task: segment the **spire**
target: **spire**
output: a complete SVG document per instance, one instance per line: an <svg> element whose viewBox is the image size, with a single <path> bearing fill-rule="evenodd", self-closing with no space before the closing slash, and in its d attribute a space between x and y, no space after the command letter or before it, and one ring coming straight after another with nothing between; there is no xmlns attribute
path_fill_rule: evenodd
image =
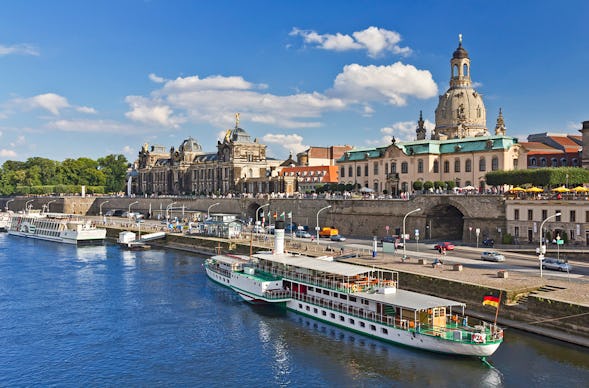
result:
<svg viewBox="0 0 589 388"><path fill-rule="evenodd" d="M422 111L420 111L419 119L418 121L418 125L416 129L417 140L424 140L426 136L426 129L424 126L424 121L422 115Z"/></svg>
<svg viewBox="0 0 589 388"><path fill-rule="evenodd" d="M239 127L240 113L235 113L235 119L236 121L235 128L238 128Z"/></svg>
<svg viewBox="0 0 589 388"><path fill-rule="evenodd" d="M495 135L505 135L506 131L506 129L504 119L502 114L502 110L500 107L498 117L497 116L497 121L495 129Z"/></svg>

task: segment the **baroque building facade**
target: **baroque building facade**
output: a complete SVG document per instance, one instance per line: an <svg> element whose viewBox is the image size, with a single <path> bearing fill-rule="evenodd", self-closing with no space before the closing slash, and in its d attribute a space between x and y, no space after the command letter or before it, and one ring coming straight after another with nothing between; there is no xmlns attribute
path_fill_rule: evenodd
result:
<svg viewBox="0 0 589 388"><path fill-rule="evenodd" d="M207 195L212 193L223 194L239 192L269 192L273 186L271 183L272 177L278 175L277 168L282 162L266 157L266 145L260 143L239 126L239 117L237 113L235 128L227 130L222 141L218 141L216 152L204 152L201 145L191 137L183 141L177 150L173 147L167 152L163 146L154 145L150 147L146 143L142 148L135 163L134 174L135 178L132 187L133 194L148 195L156 194L161 195Z"/></svg>
<svg viewBox="0 0 589 388"><path fill-rule="evenodd" d="M525 151L515 138L506 135L505 121L501 109L497 118L494 135L490 135L486 127L486 112L482 97L473 89L470 77L470 59L468 53L462 46L462 37L450 61L451 68L450 87L439 99L435 115L436 123L430 139L426 139L426 131L421 113L416 130L416 141L396 142L394 136L391 144L376 148L356 149L346 152L338 161L340 183L353 185L355 189L366 187L378 193L389 193L395 195L412 190L415 182L445 182L452 181L458 187L472 186L482 191L486 188L485 175L490 171L525 168Z"/></svg>

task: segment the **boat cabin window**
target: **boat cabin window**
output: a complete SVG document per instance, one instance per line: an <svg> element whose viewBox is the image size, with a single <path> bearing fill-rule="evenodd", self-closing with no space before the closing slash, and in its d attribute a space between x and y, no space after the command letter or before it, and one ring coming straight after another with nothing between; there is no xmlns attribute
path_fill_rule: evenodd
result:
<svg viewBox="0 0 589 388"><path fill-rule="evenodd" d="M351 319L350 317L349 322L350 324L354 325L355 323L354 319Z"/></svg>
<svg viewBox="0 0 589 388"><path fill-rule="evenodd" d="M329 291L327 290L323 290L323 294L325 295L329 295Z"/></svg>
<svg viewBox="0 0 589 388"><path fill-rule="evenodd" d="M376 326L371 324L370 327L370 328L372 331L376 331Z"/></svg>
<svg viewBox="0 0 589 388"><path fill-rule="evenodd" d="M339 316L340 320L340 321L344 322L345 321L345 317L343 316Z"/></svg>
<svg viewBox="0 0 589 388"><path fill-rule="evenodd" d="M349 301L352 302L356 302L357 300L357 298L352 296L349 296Z"/></svg>
<svg viewBox="0 0 589 388"><path fill-rule="evenodd" d="M362 299L361 302L362 304L369 305L369 301L365 299Z"/></svg>
<svg viewBox="0 0 589 388"><path fill-rule="evenodd" d="M348 297L344 294L340 294L340 299L346 300L347 298Z"/></svg>
<svg viewBox="0 0 589 388"><path fill-rule="evenodd" d="M314 291L314 287L308 287L309 292L310 291Z"/></svg>
<svg viewBox="0 0 589 388"><path fill-rule="evenodd" d="M361 321L360 322L360 327L364 328L365 326L365 322Z"/></svg>
<svg viewBox="0 0 589 388"><path fill-rule="evenodd" d="M334 291L333 296L337 298L338 297L338 293L335 293Z"/></svg>
<svg viewBox="0 0 589 388"><path fill-rule="evenodd" d="M388 334L388 329L386 328L382 328L382 333L384 334Z"/></svg>
<svg viewBox="0 0 589 388"><path fill-rule="evenodd" d="M322 310L322 315L325 316L326 316L326 311L324 310Z"/></svg>

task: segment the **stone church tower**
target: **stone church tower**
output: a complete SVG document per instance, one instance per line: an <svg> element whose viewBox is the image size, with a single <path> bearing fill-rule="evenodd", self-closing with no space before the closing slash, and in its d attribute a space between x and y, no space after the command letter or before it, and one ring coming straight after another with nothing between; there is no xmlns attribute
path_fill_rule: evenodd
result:
<svg viewBox="0 0 589 388"><path fill-rule="evenodd" d="M468 53L462 46L462 35L459 35L459 46L454 52L451 61L451 72L450 87L444 94L439 97L439 102L435 114L436 125L432 135L432 139L439 140L480 136L489 136L486 126L486 112L482 97L473 89L470 74L470 59Z"/></svg>
<svg viewBox="0 0 589 388"><path fill-rule="evenodd" d="M586 169L589 169L589 121L583 121L582 125L582 129L580 131L582 134L582 167Z"/></svg>

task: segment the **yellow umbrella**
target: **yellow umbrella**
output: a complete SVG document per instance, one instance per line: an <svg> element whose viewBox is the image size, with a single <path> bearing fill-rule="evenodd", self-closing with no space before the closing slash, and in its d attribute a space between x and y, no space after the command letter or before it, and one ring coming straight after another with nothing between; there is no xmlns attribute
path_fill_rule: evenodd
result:
<svg viewBox="0 0 589 388"><path fill-rule="evenodd" d="M578 186L570 190L578 193L583 192L589 192L589 188L582 186Z"/></svg>
<svg viewBox="0 0 589 388"><path fill-rule="evenodd" d="M527 192L537 193L544 192L544 190L540 188L533 186L525 190Z"/></svg>
<svg viewBox="0 0 589 388"><path fill-rule="evenodd" d="M558 187L551 190L554 192L562 193L566 192L568 192L571 191L567 188L563 186L560 187Z"/></svg>
<svg viewBox="0 0 589 388"><path fill-rule="evenodd" d="M512 192L522 192L527 191L523 188L519 187L515 187L510 190Z"/></svg>

